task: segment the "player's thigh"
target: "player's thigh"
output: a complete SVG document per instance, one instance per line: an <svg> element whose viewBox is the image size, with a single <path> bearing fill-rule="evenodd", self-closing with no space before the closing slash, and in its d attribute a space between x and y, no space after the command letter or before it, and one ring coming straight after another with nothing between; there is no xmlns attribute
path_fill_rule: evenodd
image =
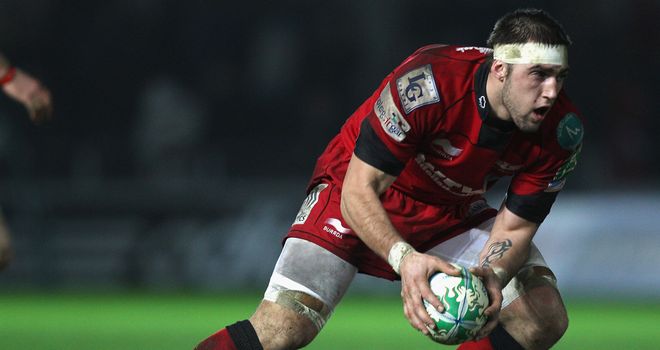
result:
<svg viewBox="0 0 660 350"><path fill-rule="evenodd" d="M251 319L260 338L279 339L284 342L292 341L298 346L302 346L299 342L308 343L323 328L336 306L344 296L357 271L355 267L325 249L305 240L290 237L285 243L270 280L263 301Z"/></svg>

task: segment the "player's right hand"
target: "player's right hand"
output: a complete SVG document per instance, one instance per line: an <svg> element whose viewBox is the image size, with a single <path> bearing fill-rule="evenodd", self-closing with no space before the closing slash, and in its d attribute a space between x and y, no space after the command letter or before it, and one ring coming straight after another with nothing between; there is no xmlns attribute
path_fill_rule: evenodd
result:
<svg viewBox="0 0 660 350"><path fill-rule="evenodd" d="M424 307L423 300L427 301L440 312L444 310L440 301L431 290L429 283L429 278L437 272L443 272L449 275L460 276L460 270L447 262L437 257L417 252L412 252L403 259L400 266L400 272L402 287L401 293L404 309L404 313L412 326L427 335L429 332L428 328L435 329L435 323L430 316Z"/></svg>
<svg viewBox="0 0 660 350"><path fill-rule="evenodd" d="M487 290L489 297L490 305L485 309L484 313L488 316L488 320L478 333L475 339L478 340L487 336L492 332L499 322L499 314L503 300L502 291L504 287L503 283L493 271L491 267L471 267L470 272L481 278Z"/></svg>

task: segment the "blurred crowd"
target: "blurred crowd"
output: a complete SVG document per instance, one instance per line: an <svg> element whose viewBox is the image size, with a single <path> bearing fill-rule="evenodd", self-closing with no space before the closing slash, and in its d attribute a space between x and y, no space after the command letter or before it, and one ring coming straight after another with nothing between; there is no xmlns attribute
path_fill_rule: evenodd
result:
<svg viewBox="0 0 660 350"><path fill-rule="evenodd" d="M516 1L489 2L387 1L290 1L268 2L110 0L101 2L77 1L3 0L0 5L0 50L16 64L38 75L51 89L55 103L54 121L39 129L19 115L25 111L5 97L0 97L0 179L24 181L50 179L85 182L92 179L173 178L201 179L222 182L237 178L248 179L305 178L311 171L316 157L354 109L374 90L385 75L416 48L429 43L446 43L482 46L496 18L519 5ZM654 97L659 71L654 68L660 49L657 26L660 4L658 0L610 1L531 1L524 5L545 8L563 23L575 43L570 52L571 73L566 88L587 119L584 151L569 189L580 190L657 186L660 175L660 148L653 144L660 125L660 104Z"/></svg>

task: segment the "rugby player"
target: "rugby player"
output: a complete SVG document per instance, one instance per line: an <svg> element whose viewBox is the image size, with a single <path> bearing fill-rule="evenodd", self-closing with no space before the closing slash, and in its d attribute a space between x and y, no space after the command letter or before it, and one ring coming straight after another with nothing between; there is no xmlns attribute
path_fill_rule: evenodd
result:
<svg viewBox="0 0 660 350"><path fill-rule="evenodd" d="M459 346L463 349L547 349L558 341L568 327L567 314L556 285L556 279L532 240L576 163L584 132L580 115L562 88L568 73L568 46L572 43L559 23L542 10L522 9L506 14L496 22L487 42L489 47L431 45L418 49L387 76L373 94L353 114L318 159L308 190L308 194L290 229L261 304L250 318L225 327L199 344L196 349L293 349L308 345L321 330L358 272L393 280L400 278L404 314L411 326L428 335L435 325L423 306L423 299L442 311L441 304L431 291L427 279L437 271L458 275L452 263L471 267L471 271L483 279L491 301L485 312L490 318L475 340ZM503 177L511 177L507 195L498 210L490 207L482 195Z"/></svg>

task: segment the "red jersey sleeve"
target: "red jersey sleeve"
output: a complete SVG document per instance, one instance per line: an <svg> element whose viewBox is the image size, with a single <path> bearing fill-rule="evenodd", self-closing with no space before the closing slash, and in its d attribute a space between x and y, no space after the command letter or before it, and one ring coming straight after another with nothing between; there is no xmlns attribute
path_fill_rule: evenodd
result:
<svg viewBox="0 0 660 350"><path fill-rule="evenodd" d="M398 176L407 163L417 152L418 146L430 130L432 112L430 106L437 107L440 103L440 97L433 72L432 65L422 56L414 54L388 76L371 98L367 101L369 109L361 125L354 152L357 157L375 167L393 176Z"/></svg>
<svg viewBox="0 0 660 350"><path fill-rule="evenodd" d="M558 193L564 186L567 176L576 166L578 157L582 148L582 143L584 132L582 121L575 111L566 111L562 106L563 102L558 101L558 115L563 115L542 132L542 139L538 148L537 156L525 170L515 175L512 180L507 194L506 205L509 210L526 219L540 224L548 214L555 200Z"/></svg>

